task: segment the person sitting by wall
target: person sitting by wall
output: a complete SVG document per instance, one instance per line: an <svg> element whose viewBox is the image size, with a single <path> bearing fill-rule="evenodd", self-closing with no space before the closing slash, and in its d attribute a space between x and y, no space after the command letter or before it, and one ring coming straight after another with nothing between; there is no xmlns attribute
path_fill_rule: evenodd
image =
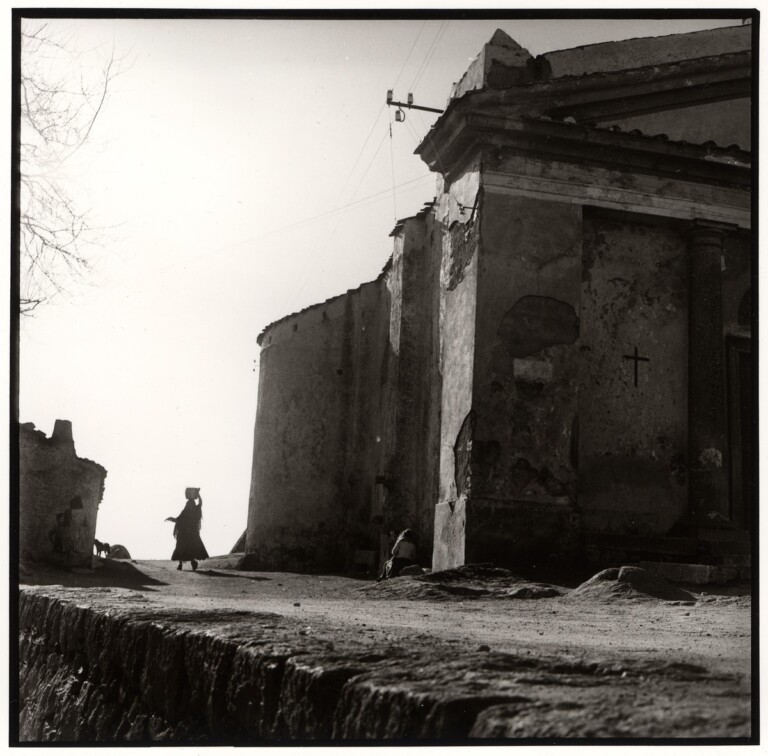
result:
<svg viewBox="0 0 768 756"><path fill-rule="evenodd" d="M411 565L417 565L416 557L417 553L416 534L410 529L405 529L399 535L392 550L392 557L386 562L383 573L377 580L387 579L397 577L404 568Z"/></svg>

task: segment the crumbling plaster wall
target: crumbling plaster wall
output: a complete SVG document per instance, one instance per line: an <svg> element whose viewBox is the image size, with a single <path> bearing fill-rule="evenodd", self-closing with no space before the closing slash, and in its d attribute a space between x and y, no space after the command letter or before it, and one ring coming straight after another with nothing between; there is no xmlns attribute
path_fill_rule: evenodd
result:
<svg viewBox="0 0 768 756"><path fill-rule="evenodd" d="M583 277L581 304L581 365L579 383L579 505L585 531L648 535L665 533L686 514L687 498L686 442L687 434L687 243L679 231L658 224L650 225L584 214ZM634 348L644 360L637 362L637 386L635 382Z"/></svg>
<svg viewBox="0 0 768 756"><path fill-rule="evenodd" d="M445 231L441 235L441 259L439 293L439 369L442 380L440 423L439 497L435 509L432 567L437 570L464 564L466 491L459 490L461 485L457 478L457 459L456 444L465 421L472 408L472 385L474 364L475 318L477 303L478 240L477 227L477 212L480 201L480 177L479 164L475 164L440 193L437 214Z"/></svg>
<svg viewBox="0 0 768 756"><path fill-rule="evenodd" d="M480 188L480 165L474 176L476 196L470 218L454 220L445 236L441 314L443 384L440 501L436 510L434 570L476 560L511 565L556 549L563 553L575 547L577 528L574 518L575 478L573 441L576 413L577 351L581 240L580 208L569 204L548 202ZM466 207L470 202L446 202L447 207ZM451 185L448 198L462 187ZM494 158L494 169L504 170Z"/></svg>
<svg viewBox="0 0 768 756"><path fill-rule="evenodd" d="M386 389L388 406L384 414L388 419L385 442L386 456L384 524L385 531L400 530L407 526L415 529L419 537L420 558L426 565L430 563L435 503L438 497L440 392L439 353L439 282L441 239L439 227L431 211L405 221L396 236L391 268L387 276L387 284L390 295L390 367Z"/></svg>
<svg viewBox="0 0 768 756"><path fill-rule="evenodd" d="M347 569L353 549L372 548L370 526L379 453L376 439L384 435L378 411L384 356L382 351L387 341L382 329L388 327L388 294L381 278L330 301L279 321L263 334L246 551L254 567L293 569Z"/></svg>
<svg viewBox="0 0 768 756"><path fill-rule="evenodd" d="M576 482L574 435L576 429L581 240L580 207L485 190L481 211L481 251L479 264L472 407L476 417L470 460L472 513L467 515L467 561L488 560L513 565L555 552L564 555L575 548L578 528L574 513Z"/></svg>
<svg viewBox="0 0 768 756"><path fill-rule="evenodd" d="M576 410L576 379L577 353L581 236L581 219L579 206L486 192L482 216L481 298L478 306L473 407L478 414L472 485L472 496L503 499L523 498L574 500L575 476L571 438Z"/></svg>
<svg viewBox="0 0 768 756"><path fill-rule="evenodd" d="M19 545L21 559L59 563L68 566L91 566L99 503L103 498L106 470L95 462L77 457L69 421L57 420L54 431L49 438L30 423L20 425L19 442ZM62 550L53 550L57 539Z"/></svg>

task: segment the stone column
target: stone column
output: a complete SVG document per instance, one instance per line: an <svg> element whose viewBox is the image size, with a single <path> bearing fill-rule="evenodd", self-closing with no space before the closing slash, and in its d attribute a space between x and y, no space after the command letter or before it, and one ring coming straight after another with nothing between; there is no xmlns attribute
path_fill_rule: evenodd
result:
<svg viewBox="0 0 768 756"><path fill-rule="evenodd" d="M689 338L688 389L689 516L696 525L716 525L729 517L729 493L726 458L727 444L726 378L723 339L721 280L721 256L723 252L723 241L729 228L725 225L695 221L688 234L689 250Z"/></svg>

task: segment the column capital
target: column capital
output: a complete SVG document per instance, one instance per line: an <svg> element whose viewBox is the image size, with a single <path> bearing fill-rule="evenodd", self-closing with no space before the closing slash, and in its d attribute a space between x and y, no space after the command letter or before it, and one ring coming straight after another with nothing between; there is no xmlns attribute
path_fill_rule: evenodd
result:
<svg viewBox="0 0 768 756"><path fill-rule="evenodd" d="M693 243L700 242L708 239L710 244L718 242L720 243L730 234L738 231L738 225L696 218L686 225L686 235L689 241Z"/></svg>

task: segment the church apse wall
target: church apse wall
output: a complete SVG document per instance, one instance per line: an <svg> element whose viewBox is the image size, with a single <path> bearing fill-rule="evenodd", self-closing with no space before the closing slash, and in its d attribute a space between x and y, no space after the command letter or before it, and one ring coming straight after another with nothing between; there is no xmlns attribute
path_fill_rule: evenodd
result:
<svg viewBox="0 0 768 756"><path fill-rule="evenodd" d="M260 337L262 351L246 550L252 567L303 569L348 569L352 544L367 545L378 462L377 438L383 435L378 414L383 355L382 313L387 313L386 292L381 279L271 325Z"/></svg>
<svg viewBox="0 0 768 756"><path fill-rule="evenodd" d="M666 226L609 219L585 210L581 306L581 357L579 385L579 481L578 502L585 531L637 535L665 535L687 512L687 347L688 343L687 282L688 263L686 241L679 231Z"/></svg>

